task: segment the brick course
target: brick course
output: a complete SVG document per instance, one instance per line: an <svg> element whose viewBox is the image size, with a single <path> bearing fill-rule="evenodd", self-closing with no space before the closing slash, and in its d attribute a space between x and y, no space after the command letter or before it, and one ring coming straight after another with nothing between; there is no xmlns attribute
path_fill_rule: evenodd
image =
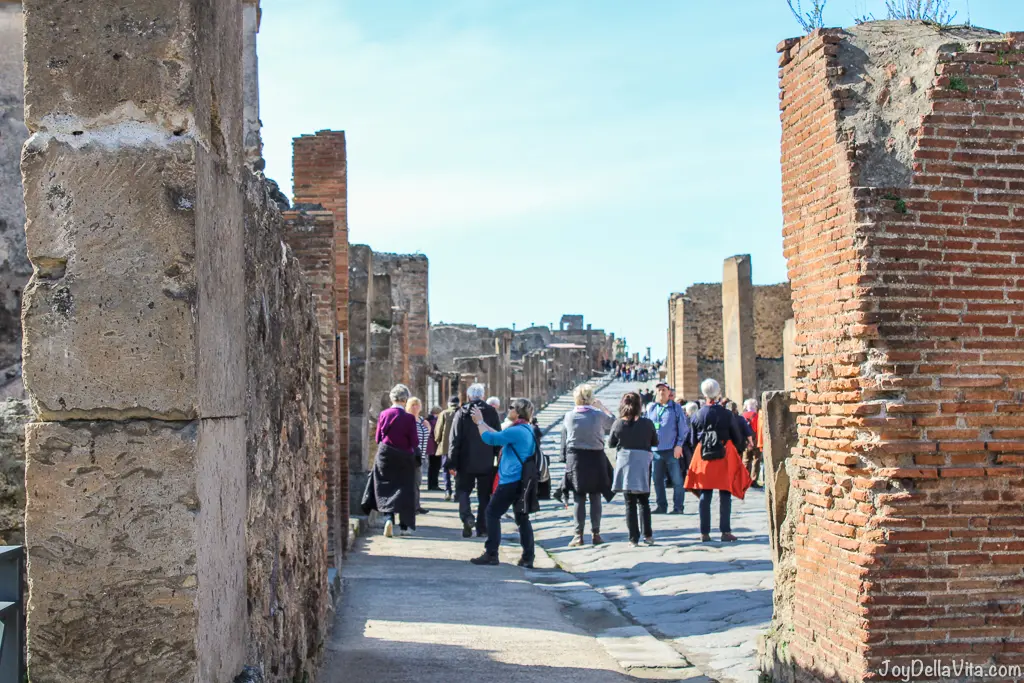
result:
<svg viewBox="0 0 1024 683"><path fill-rule="evenodd" d="M823 30L780 44L784 244L792 285L798 350L796 404L799 438L792 454L794 495L803 496L795 526L796 606L789 646L798 681L862 681L881 668L882 661L960 657L979 663L1020 664L1021 591L1024 556L1015 540L1024 528L1024 456L1022 390L1024 386L1024 319L1019 313L1024 296L1024 266L1019 233L1024 224L1024 146L1024 44L1012 35L993 40L961 40L949 33L950 48L939 48L936 81L913 84L928 91L928 108L917 129L907 186L862 186L860 162L875 153L842 126L852 107L874 106L849 97L850 70L837 59L852 30ZM927 50L897 44L894 49L928 60Z"/></svg>

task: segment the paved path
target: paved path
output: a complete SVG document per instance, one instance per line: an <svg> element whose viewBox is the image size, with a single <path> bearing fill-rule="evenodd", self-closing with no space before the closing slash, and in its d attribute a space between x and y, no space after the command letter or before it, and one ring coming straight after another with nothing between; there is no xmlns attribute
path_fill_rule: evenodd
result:
<svg viewBox="0 0 1024 683"><path fill-rule="evenodd" d="M537 541L564 569L598 591L636 621L669 642L705 673L722 681L756 682L756 642L758 634L768 627L772 612L772 566L767 536L767 519L763 491L750 489L744 501L733 501L732 528L742 541L730 544L700 542L696 498L688 494L685 515L655 515L653 521L657 545L633 549L628 546L623 503L620 495L604 507L603 546L568 549L574 531L570 512L553 501L542 504L542 512L534 516ZM598 392L599 399L614 411L623 393L641 385L615 382ZM545 453L559 453L559 429L555 427L544 440ZM560 404L542 412L538 420L551 424L558 418L550 413L567 409ZM553 463L553 481L560 481L564 467ZM717 500L713 506L713 538L717 538Z"/></svg>
<svg viewBox="0 0 1024 683"><path fill-rule="evenodd" d="M432 512L418 519L420 528L414 537L386 539L378 533L360 540L355 552L350 554L343 569L343 596L320 680L326 683L361 681L369 683L453 683L461 680L483 683L547 682L624 683L645 679L708 681L681 656L621 615L610 602L560 570L543 552L538 553L537 570L527 571L513 566L520 553L513 525L507 523L500 567L475 567L467 561L482 551L482 539L462 539L454 503L444 503L436 493L423 493L423 502Z"/></svg>

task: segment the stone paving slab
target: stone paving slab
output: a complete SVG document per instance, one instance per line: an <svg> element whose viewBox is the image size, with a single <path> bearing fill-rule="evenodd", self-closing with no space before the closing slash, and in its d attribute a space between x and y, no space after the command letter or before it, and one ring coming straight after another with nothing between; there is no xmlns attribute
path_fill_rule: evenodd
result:
<svg viewBox="0 0 1024 683"><path fill-rule="evenodd" d="M560 566L607 598L638 623L667 642L708 675L722 681L757 682L756 638L769 624L772 612L773 573L767 534L767 517L763 492L752 488L743 501L733 500L732 529L742 540L737 543L700 543L696 496L687 495L684 515L654 515L655 547L629 548L621 495L605 505L602 533L605 545L568 549L573 533L572 513L553 500L542 504L542 511L533 518L537 541ZM637 389L639 384L614 382L597 393L599 398L613 410L624 392ZM544 452L556 454L561 437L557 427L543 439ZM561 481L564 466L552 463L553 482ZM713 505L713 529L717 527L717 500ZM549 406L543 413L563 409L562 404ZM558 420L545 413L548 423Z"/></svg>

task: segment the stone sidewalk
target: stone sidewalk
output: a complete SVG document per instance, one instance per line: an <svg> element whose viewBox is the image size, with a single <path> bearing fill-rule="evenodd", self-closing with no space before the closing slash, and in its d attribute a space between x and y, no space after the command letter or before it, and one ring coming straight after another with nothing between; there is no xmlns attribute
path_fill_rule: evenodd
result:
<svg viewBox="0 0 1024 683"><path fill-rule="evenodd" d="M416 536L387 539L378 533L360 540L343 567L343 595L320 678L325 683L364 681L375 683L451 683L460 679L481 682L624 683L641 680L684 680L693 683L709 682L685 658L622 615L606 598L557 568L543 552L538 553L537 570L527 571L513 566L520 553L513 524L506 524L501 567L476 567L467 561L482 552L482 539L462 539L455 504L443 502L437 493L423 493L423 502L432 512L419 518Z"/></svg>
<svg viewBox="0 0 1024 683"><path fill-rule="evenodd" d="M605 545L568 549L573 533L572 513L553 501L542 503L542 511L534 517L537 542L566 570L607 598L638 623L671 644L706 674L722 681L757 682L756 639L771 620L773 577L767 533L767 517L763 492L752 488L743 501L733 500L732 527L741 540L736 543L700 543L696 497L688 494L684 515L654 515L655 546L632 549L628 545L622 496L604 505L603 534ZM615 382L597 393L606 406L615 411L622 394L641 385ZM554 455L560 451L559 429L557 424L544 440L545 452ZM713 538L718 538L717 499L712 507ZM553 482L561 481L564 465L552 463ZM557 421L548 413L540 418L547 425ZM543 413L566 410L560 403Z"/></svg>

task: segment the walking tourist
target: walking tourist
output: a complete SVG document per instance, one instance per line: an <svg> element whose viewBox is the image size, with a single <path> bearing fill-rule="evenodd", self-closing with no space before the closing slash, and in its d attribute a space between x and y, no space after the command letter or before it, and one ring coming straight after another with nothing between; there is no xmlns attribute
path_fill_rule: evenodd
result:
<svg viewBox="0 0 1024 683"><path fill-rule="evenodd" d="M748 470L754 487L759 487L759 481L762 459L762 452L761 447L763 439L761 430L762 426L759 418L759 406L756 399L751 398L745 401L742 416L746 421L753 435L752 441L745 451L743 457L744 465Z"/></svg>
<svg viewBox="0 0 1024 683"><path fill-rule="evenodd" d="M499 548L501 540L501 518L511 508L519 531L522 554L517 564L522 567L533 568L535 554L533 530L529 515L539 510L537 498L537 484L539 443L530 422L533 415L533 404L527 399L513 399L509 407L508 419L512 421L511 427L499 432L487 425L480 407L473 407L470 414L479 431L480 439L488 445L503 448L499 465L497 486L486 509L487 535L484 553L470 562L480 565L499 565Z"/></svg>
<svg viewBox="0 0 1024 683"><path fill-rule="evenodd" d="M443 410L439 406L435 406L431 409L431 413L425 418L428 428L428 441L426 454L428 463L427 472L427 491L436 491L440 490L439 481L439 476L441 465L441 456L437 453L438 445L434 433L437 424L438 416Z"/></svg>
<svg viewBox="0 0 1024 683"><path fill-rule="evenodd" d="M642 415L641 397L636 393L631 392L624 395L620 403L619 418L612 427L609 439L609 447L617 449L616 462L613 479L613 490L624 493L626 505L626 514L629 542L632 547L638 547L642 530L645 544L653 545L654 541L649 500L650 494L650 472L653 459L652 449L658 445L659 439L654 423Z"/></svg>
<svg viewBox="0 0 1024 683"><path fill-rule="evenodd" d="M566 414L563 425L562 438L562 452L565 458L565 477L563 483L563 496L570 491L574 492L576 528L575 535L569 545L573 547L582 546L586 517L586 505L589 498L592 542L595 546L602 543L600 532L602 509L601 496L605 495L610 500L612 496L612 468L605 454L605 434L615 418L594 395L593 388L588 384L582 384L574 390L575 409Z"/></svg>
<svg viewBox="0 0 1024 683"><path fill-rule="evenodd" d="M434 436L441 459L441 466L443 473L445 501L451 501L453 492L452 483L452 477L448 464L451 435L454 417L460 405L459 398L455 396L451 396L448 403L448 407L438 416L436 425L434 429Z"/></svg>
<svg viewBox="0 0 1024 683"><path fill-rule="evenodd" d="M731 503L732 495L742 499L752 482L740 458L739 451L746 442L729 410L716 402L721 396L721 387L715 379L706 379L700 386L707 403L695 415L689 442L694 451L693 457L686 480L685 489L699 495L700 532L703 542L711 542L711 502L714 491L719 490L721 540L726 542L739 540L731 531Z"/></svg>
<svg viewBox="0 0 1024 683"><path fill-rule="evenodd" d="M666 490L666 476L671 480L673 487L673 497L672 514L682 514L684 510L685 493L684 486L684 473L689 466L688 445L690 425L681 407L670 398L674 393L671 386L664 382L659 382L655 387L656 401L647 407L645 415L654 425L657 432L659 441L654 454L652 471L656 500L655 514L665 514L668 510Z"/></svg>
<svg viewBox="0 0 1024 683"><path fill-rule="evenodd" d="M501 406L501 399L496 396L492 396L486 399L486 403L492 407L497 413L499 417L503 423L506 421L507 417L502 411Z"/></svg>
<svg viewBox="0 0 1024 683"><path fill-rule="evenodd" d="M415 493L416 511L419 516L430 512L420 505L420 487L423 477L423 471L427 465L426 453L429 447L430 425L422 416L422 400L416 397L411 397L406 404L406 411L416 419L417 425L417 451L416 455L417 469L415 477Z"/></svg>
<svg viewBox="0 0 1024 683"><path fill-rule="evenodd" d="M467 403L454 415L448 465L450 473L456 477L456 498L459 504L459 513L463 526L463 538L472 537L474 526L478 536L486 535L486 520L484 514L490 499L497 467L498 448L483 441L479 432L471 417L473 408L478 408L481 412L485 423L496 431L500 431L501 420L494 408L484 402L485 388L483 384L473 384L467 390ZM473 514L470 497L475 487L478 502L477 515Z"/></svg>
<svg viewBox="0 0 1024 683"><path fill-rule="evenodd" d="M415 531L417 476L418 470L415 459L419 438L416 419L404 409L411 393L407 386L398 383L389 393L393 406L381 412L378 418L375 439L379 445L373 469L363 496L362 507L365 513L375 510L386 516L384 535L391 538L394 533L395 515L397 515L401 535L407 535Z"/></svg>

